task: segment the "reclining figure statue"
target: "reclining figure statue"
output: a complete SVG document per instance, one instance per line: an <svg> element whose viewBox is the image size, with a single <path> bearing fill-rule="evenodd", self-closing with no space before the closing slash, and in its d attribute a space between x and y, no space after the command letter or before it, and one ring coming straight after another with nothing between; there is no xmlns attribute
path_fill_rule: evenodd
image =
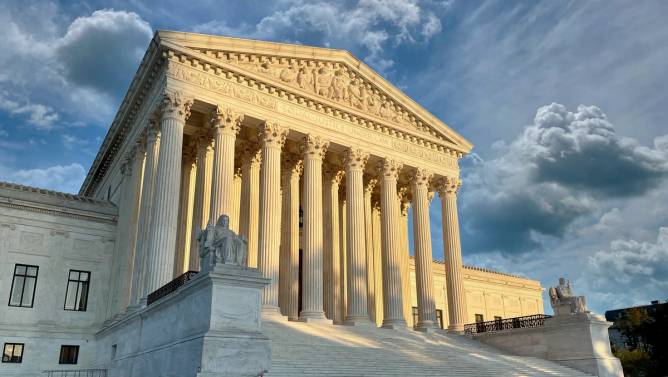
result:
<svg viewBox="0 0 668 377"><path fill-rule="evenodd" d="M197 236L200 261L200 272L207 272L211 270L219 263L224 264L235 265L241 267L246 267L247 253L247 241L244 237L239 236L229 229L229 216L225 215L221 215L218 219L215 226L209 222L207 228L200 231Z"/></svg>
<svg viewBox="0 0 668 377"><path fill-rule="evenodd" d="M556 315L583 313L589 313L586 304L585 296L573 296L570 285L570 281L564 278L560 278L558 287L552 287L549 289L549 293L551 301L551 305Z"/></svg>

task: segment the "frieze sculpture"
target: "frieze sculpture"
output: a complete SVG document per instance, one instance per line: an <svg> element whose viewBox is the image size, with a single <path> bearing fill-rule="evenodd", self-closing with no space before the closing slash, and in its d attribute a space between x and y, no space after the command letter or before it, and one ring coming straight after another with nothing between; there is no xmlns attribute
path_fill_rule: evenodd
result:
<svg viewBox="0 0 668 377"><path fill-rule="evenodd" d="M559 278L559 285L556 287L551 287L549 290L551 305L554 311L555 315L575 314L584 313L589 313L586 304L585 296L574 296L571 289L570 280L563 278Z"/></svg>
<svg viewBox="0 0 668 377"><path fill-rule="evenodd" d="M213 270L218 263L230 265L235 265L241 267L245 267L247 262L247 241L244 236L239 236L232 231L229 227L229 216L225 215L221 215L214 226L210 222L206 229L200 231L197 238L199 246L200 266L201 272L207 272Z"/></svg>

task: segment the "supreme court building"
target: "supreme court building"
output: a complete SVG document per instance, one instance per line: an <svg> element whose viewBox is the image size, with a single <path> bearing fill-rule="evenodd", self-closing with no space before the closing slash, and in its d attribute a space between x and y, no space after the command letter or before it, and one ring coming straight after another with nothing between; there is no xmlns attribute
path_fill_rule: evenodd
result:
<svg viewBox="0 0 668 377"><path fill-rule="evenodd" d="M169 31L157 31L77 196L11 184L0 184L0 293L10 304L0 308L0 343L12 344L11 353L21 345L21 362L0 364L0 375L28 371L57 369L64 346L76 348L79 366L94 363L100 353L117 352L92 346L100 332L147 305L147 296L185 273L199 270L198 232L224 214L230 217L230 229L246 238L248 246L247 264L270 282L261 292L262 318L285 318L298 321L429 331L441 327L460 333L466 322L543 313L542 288L537 281L490 270L462 265L457 194L461 184L458 162L473 145L347 51ZM442 232L445 261L433 261L431 233ZM430 202L439 199L442 228L431 230ZM412 221L414 257L409 255L408 221Z"/></svg>

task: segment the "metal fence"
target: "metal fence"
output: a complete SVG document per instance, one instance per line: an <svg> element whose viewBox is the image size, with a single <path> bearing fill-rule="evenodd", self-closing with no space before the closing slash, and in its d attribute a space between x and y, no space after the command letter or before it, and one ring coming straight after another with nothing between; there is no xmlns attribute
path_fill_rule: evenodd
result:
<svg viewBox="0 0 668 377"><path fill-rule="evenodd" d="M464 327L465 334L471 334L498 331L521 328L526 328L541 327L545 325L545 319L550 318L550 315L537 314L536 315L494 320L490 321L467 324Z"/></svg>
<svg viewBox="0 0 668 377"><path fill-rule="evenodd" d="M147 300L147 305L150 305L156 301L170 294L175 291L180 287L193 278L198 272L196 271L188 271L148 295Z"/></svg>
<svg viewBox="0 0 668 377"><path fill-rule="evenodd" d="M81 369L79 370L49 370L42 372L48 377L107 377L107 369Z"/></svg>

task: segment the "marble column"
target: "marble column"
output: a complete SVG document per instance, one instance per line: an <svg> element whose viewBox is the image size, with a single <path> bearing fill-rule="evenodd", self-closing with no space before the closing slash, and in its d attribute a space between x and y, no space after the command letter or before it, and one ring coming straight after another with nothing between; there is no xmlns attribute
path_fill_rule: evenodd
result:
<svg viewBox="0 0 668 377"><path fill-rule="evenodd" d="M410 201L407 188L403 187L398 190L399 222L399 228L397 231L400 241L400 254L401 268L402 290L402 298L404 319L409 326L413 326L412 315L412 299L410 279L410 260L408 234L408 213L410 206Z"/></svg>
<svg viewBox="0 0 668 377"><path fill-rule="evenodd" d="M146 155L144 163L144 171L142 179L141 200L139 207L139 216L137 234L137 243L135 249L135 257L132 281L131 305L140 305L142 299L145 299L147 294L146 287L146 277L148 262L147 252L148 246L148 233L152 212L152 207L155 183L155 175L160 147L160 137L159 128L155 119L151 119L146 129L145 140L145 150Z"/></svg>
<svg viewBox="0 0 668 377"><path fill-rule="evenodd" d="M375 271L377 267L374 261L373 236L372 211L372 197L373 191L377 183L377 179L369 179L364 186L364 206L365 228L367 276L367 309L369 317L372 322L375 322L376 315L375 312L376 308L375 287Z"/></svg>
<svg viewBox="0 0 668 377"><path fill-rule="evenodd" d="M259 260L258 267L263 277L270 279L270 284L262 290L262 300L263 312L270 314L280 314L278 304L279 266L279 256L281 220L280 170L281 158L281 151L287 137L288 129L274 122L268 121L260 126L259 138L262 145L262 162L260 180L259 233Z"/></svg>
<svg viewBox="0 0 668 377"><path fill-rule="evenodd" d="M300 183L300 178L303 168L302 160L292 154L283 158L281 171L282 179L282 233L280 265L280 284L281 312L291 320L297 320L299 316L299 236Z"/></svg>
<svg viewBox="0 0 668 377"><path fill-rule="evenodd" d="M120 313L129 305L130 299L131 277L132 266L134 259L134 249L132 239L135 210L139 194L138 185L141 171L136 169L136 160L140 157L138 152L139 148L136 144L126 155L121 165L122 178L120 191L117 233L113 258L111 278L112 285L109 315Z"/></svg>
<svg viewBox="0 0 668 377"><path fill-rule="evenodd" d="M363 171L369 156L367 152L354 148L348 150L345 155L346 175L347 231L347 260L347 313L345 321L346 325L366 325L370 324L367 306L366 236L365 225Z"/></svg>
<svg viewBox="0 0 668 377"><path fill-rule="evenodd" d="M340 229L339 233L340 261L340 300L341 318L345 320L347 312L347 236L347 207L345 197L345 192L344 194L339 196L339 213Z"/></svg>
<svg viewBox="0 0 668 377"><path fill-rule="evenodd" d="M373 250L375 271L375 279L374 286L376 287L375 292L375 317L374 319L376 326L381 326L383 319L383 279L381 238L381 221L380 202L372 202L372 216L373 238Z"/></svg>
<svg viewBox="0 0 668 377"><path fill-rule="evenodd" d="M429 197L429 185L432 177L432 173L424 169L418 168L412 178L411 185L413 198L412 202L413 210L413 224L415 264L418 316L418 322L416 326L418 330L427 330L438 328L436 318L433 276L432 265L432 245L431 241L429 207L430 202Z"/></svg>
<svg viewBox="0 0 668 377"><path fill-rule="evenodd" d="M244 116L228 108L217 107L211 115L211 125L214 130L214 152L212 186L211 195L210 221L215 223L221 215L225 214L231 216L233 210L234 194L233 179L234 181L234 167L235 145L236 136L240 129Z"/></svg>
<svg viewBox="0 0 668 377"><path fill-rule="evenodd" d="M381 214L383 285L383 296L384 312L383 327L395 329L406 328L406 323L403 312L400 243L400 238L397 233L399 218L399 212L397 196L397 181L399 172L403 165L397 161L386 159L378 164L378 171L381 188Z"/></svg>
<svg viewBox="0 0 668 377"><path fill-rule="evenodd" d="M179 92L165 93L160 108L160 126L161 136L160 153L157 164L151 221L148 238L147 293L152 292L172 280L173 267L178 223L178 217L181 156L185 122L189 115L193 101L183 97Z"/></svg>
<svg viewBox="0 0 668 377"><path fill-rule="evenodd" d="M196 167L195 192L193 202L193 210L191 232L190 250L188 268L189 271L199 271L199 250L198 246L197 235L202 229L206 228L209 219L210 199L211 195L212 167L213 151L211 138L206 131L197 136L196 145Z"/></svg>
<svg viewBox="0 0 668 377"><path fill-rule="evenodd" d="M341 269L340 246L339 195L339 186L344 174L342 170L337 167L329 165L323 169L323 210L324 216L323 229L324 251L324 286L323 290L324 308L326 317L332 320L336 324L341 324L343 321L341 305Z"/></svg>
<svg viewBox="0 0 668 377"><path fill-rule="evenodd" d="M195 162L194 144L184 147L182 161L181 174L180 199L178 221L177 250L176 248L173 277L177 277L187 271L189 266L189 254L191 234L192 216L194 193L194 177L196 173Z"/></svg>
<svg viewBox="0 0 668 377"><path fill-rule="evenodd" d="M240 225L239 234L247 238L248 244L248 267L257 268L258 262L259 208L260 171L262 158L262 154L259 145L255 143L243 142L241 145L241 152L245 157L242 161L242 182L240 212Z"/></svg>
<svg viewBox="0 0 668 377"><path fill-rule="evenodd" d="M459 227L457 204L457 191L461 185L460 178L446 177L440 183L439 188L439 195L441 199L442 209L442 220L446 274L447 298L447 303L449 315L449 325L448 330L454 332L462 332L467 319L467 306L465 292L463 284L462 262Z"/></svg>
<svg viewBox="0 0 668 377"><path fill-rule="evenodd" d="M326 320L323 308L323 227L322 172L322 164L329 142L313 135L307 135L304 140L303 150L304 180L303 254L302 279L302 309L300 313L300 320L307 321L317 321Z"/></svg>
<svg viewBox="0 0 668 377"><path fill-rule="evenodd" d="M240 219L240 208L241 198L242 176L242 171L240 167L234 169L233 183L233 187L232 204L230 215L230 229L239 235Z"/></svg>

